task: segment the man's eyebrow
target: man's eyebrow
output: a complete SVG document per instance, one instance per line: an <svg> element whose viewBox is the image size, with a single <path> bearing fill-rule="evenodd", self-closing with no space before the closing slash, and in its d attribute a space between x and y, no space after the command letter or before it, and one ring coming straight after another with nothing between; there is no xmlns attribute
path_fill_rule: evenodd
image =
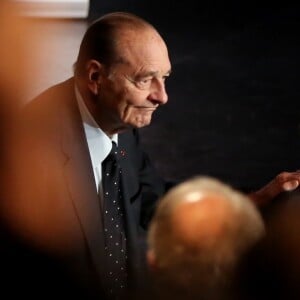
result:
<svg viewBox="0 0 300 300"><path fill-rule="evenodd" d="M150 76L148 77L154 77L158 75L159 73L159 71L147 71L149 72L142 73L137 75L137 78L142 78ZM171 74L171 70L167 71L164 75L163 73L163 76L169 76Z"/></svg>

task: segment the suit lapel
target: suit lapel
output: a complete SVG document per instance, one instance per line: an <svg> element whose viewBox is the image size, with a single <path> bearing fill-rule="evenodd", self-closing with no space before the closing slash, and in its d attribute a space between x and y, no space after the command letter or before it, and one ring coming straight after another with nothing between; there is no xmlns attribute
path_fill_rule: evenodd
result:
<svg viewBox="0 0 300 300"><path fill-rule="evenodd" d="M67 104L68 107L62 115L62 138L61 143L62 149L67 159L64 168L65 179L73 205L91 255L92 260L99 271L103 270L104 247L102 214L99 199L97 193L89 152L78 108L73 89L70 94L73 96Z"/></svg>

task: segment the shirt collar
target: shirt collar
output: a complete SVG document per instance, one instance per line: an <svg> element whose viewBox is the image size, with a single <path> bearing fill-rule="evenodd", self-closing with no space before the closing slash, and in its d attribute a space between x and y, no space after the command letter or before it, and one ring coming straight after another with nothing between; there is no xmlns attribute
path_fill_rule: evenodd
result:
<svg viewBox="0 0 300 300"><path fill-rule="evenodd" d="M89 111L79 91L77 86L75 84L75 94L83 123L84 129L86 136L91 158L93 167L100 165L109 153L112 147L112 140L118 145L118 135L116 134L113 135L112 138L109 137L102 131Z"/></svg>

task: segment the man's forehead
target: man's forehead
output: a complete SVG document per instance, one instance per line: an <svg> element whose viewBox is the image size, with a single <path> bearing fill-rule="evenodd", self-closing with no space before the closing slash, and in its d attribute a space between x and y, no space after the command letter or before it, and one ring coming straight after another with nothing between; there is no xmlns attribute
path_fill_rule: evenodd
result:
<svg viewBox="0 0 300 300"><path fill-rule="evenodd" d="M139 66L144 66L144 69L147 69L147 72L151 72L153 73L157 72L170 73L171 68L171 64L169 59L168 52L167 48L164 42L159 36L154 38L141 36L141 39L136 36L132 36L132 38L128 37L123 37L118 46L117 52L119 56L117 62L125 65L134 67Z"/></svg>
<svg viewBox="0 0 300 300"><path fill-rule="evenodd" d="M157 31L151 28L127 29L125 28L124 30L120 30L116 40L116 45L119 49L117 50L122 51L128 49L132 51L136 50L141 51L155 45L166 48L165 42L164 41Z"/></svg>

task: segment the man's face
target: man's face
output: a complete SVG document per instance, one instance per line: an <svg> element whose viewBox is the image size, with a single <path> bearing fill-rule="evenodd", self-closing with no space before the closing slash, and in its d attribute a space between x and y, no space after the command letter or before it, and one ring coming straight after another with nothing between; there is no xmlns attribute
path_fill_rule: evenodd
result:
<svg viewBox="0 0 300 300"><path fill-rule="evenodd" d="M139 128L150 124L152 115L159 105L166 104L168 97L165 88L165 80L170 74L171 67L166 46L160 36L152 30L146 30L142 35L138 35L133 32L128 32L122 36L121 41L118 45L118 51L122 60L114 65L107 76L103 76L99 89L97 114L103 118L105 113L106 121L114 132L118 132L128 128Z"/></svg>

